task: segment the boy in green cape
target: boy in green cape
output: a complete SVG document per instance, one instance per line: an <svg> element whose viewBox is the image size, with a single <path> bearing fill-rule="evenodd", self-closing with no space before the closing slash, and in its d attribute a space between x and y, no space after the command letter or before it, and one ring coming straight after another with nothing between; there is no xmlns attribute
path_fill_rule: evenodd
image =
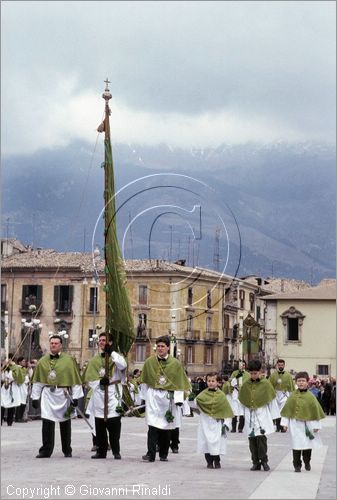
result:
<svg viewBox="0 0 337 500"><path fill-rule="evenodd" d="M261 362L258 360L250 360L248 367L250 374L250 379L245 382L242 386L239 393L239 401L243 404L245 415L245 431L249 440L249 444L253 465L250 470L254 471L261 470L261 465L264 471L269 471L267 451L267 435L274 432L274 428L273 419L279 418L279 411L276 399L276 393L268 379L262 378L261 369Z"/></svg>
<svg viewBox="0 0 337 500"><path fill-rule="evenodd" d="M198 453L204 453L207 464L207 468L211 469L215 468L217 469L221 468L220 459L220 455L226 454L226 426L228 430L233 416L233 412L225 395L218 386L217 373L208 373L206 379L208 388L204 390L196 397L195 401L200 414L198 433Z"/></svg>
<svg viewBox="0 0 337 500"><path fill-rule="evenodd" d="M295 378L298 389L291 394L281 412L281 425L286 432L289 427L291 436L293 452L293 463L295 472L301 472L302 461L300 456L302 455L306 471L310 471L311 467L310 462L312 449L321 447L322 445L318 432L321 428L321 421L325 415L317 399L308 389L309 376L307 372L298 372Z"/></svg>

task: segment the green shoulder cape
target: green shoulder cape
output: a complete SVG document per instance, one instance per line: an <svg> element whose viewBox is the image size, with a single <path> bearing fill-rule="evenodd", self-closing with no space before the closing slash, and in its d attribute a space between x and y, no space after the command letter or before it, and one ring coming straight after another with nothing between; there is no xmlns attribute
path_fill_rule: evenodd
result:
<svg viewBox="0 0 337 500"><path fill-rule="evenodd" d="M297 389L290 395L281 412L281 416L288 418L305 421L310 420L319 420L325 418L325 415L316 397L309 391L301 392Z"/></svg>
<svg viewBox="0 0 337 500"><path fill-rule="evenodd" d="M191 390L191 387L182 365L177 359L169 355L167 359L162 361L158 361L157 356L152 356L145 361L141 375L141 383L145 383L155 389L161 389L171 391L186 391Z"/></svg>
<svg viewBox="0 0 337 500"><path fill-rule="evenodd" d="M98 380L104 376L105 376L105 358L98 353L89 361L82 375L83 383ZM114 371L115 365L109 356L109 377L111 377Z"/></svg>
<svg viewBox="0 0 337 500"><path fill-rule="evenodd" d="M273 372L269 378L270 383L272 384L275 389L275 390L293 392L295 389L294 383L291 374L287 372L280 374L277 370Z"/></svg>
<svg viewBox="0 0 337 500"><path fill-rule="evenodd" d="M226 395L230 394L231 392L231 386L229 381L225 381L223 384L222 388L222 392Z"/></svg>
<svg viewBox="0 0 337 500"><path fill-rule="evenodd" d="M270 383L267 379L262 379L258 382L254 382L250 379L244 383L240 389L238 398L241 403L245 406L251 409L256 409L264 406L272 401L276 397L276 393L274 389Z"/></svg>
<svg viewBox="0 0 337 500"><path fill-rule="evenodd" d="M75 360L66 353L60 353L60 358L51 360L49 354L42 357L37 364L33 374L32 382L39 382L45 384L57 386L71 387L73 385L82 385L81 378ZM49 376L51 371L55 372L56 376L55 378Z"/></svg>
<svg viewBox="0 0 337 500"><path fill-rule="evenodd" d="M211 417L218 419L232 418L234 415L229 403L224 393L220 390L212 391L207 388L200 393L196 398L197 405L202 411L204 413Z"/></svg>
<svg viewBox="0 0 337 500"><path fill-rule="evenodd" d="M15 364L10 366L10 370L12 373L14 381L19 385L23 384L25 379L25 375L23 371L21 366Z"/></svg>

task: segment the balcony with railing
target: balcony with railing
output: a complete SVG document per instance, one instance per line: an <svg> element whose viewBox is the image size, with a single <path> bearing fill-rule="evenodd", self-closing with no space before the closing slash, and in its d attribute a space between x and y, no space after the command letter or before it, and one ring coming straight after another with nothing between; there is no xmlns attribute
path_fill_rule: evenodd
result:
<svg viewBox="0 0 337 500"><path fill-rule="evenodd" d="M186 331L185 332L185 339L188 341L195 341L200 340L200 330L188 330Z"/></svg>
<svg viewBox="0 0 337 500"><path fill-rule="evenodd" d="M152 329L151 328L141 327L139 326L134 329L136 338L134 339L138 342L144 342L151 338L152 333Z"/></svg>
<svg viewBox="0 0 337 500"><path fill-rule="evenodd" d="M205 334L205 341L208 342L217 342L219 339L219 332L217 331L206 331Z"/></svg>

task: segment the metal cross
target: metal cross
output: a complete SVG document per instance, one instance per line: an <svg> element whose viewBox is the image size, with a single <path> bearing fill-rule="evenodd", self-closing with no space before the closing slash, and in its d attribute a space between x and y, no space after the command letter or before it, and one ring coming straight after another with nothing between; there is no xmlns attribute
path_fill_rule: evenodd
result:
<svg viewBox="0 0 337 500"><path fill-rule="evenodd" d="M112 82L108 80L108 78L106 78L106 80L103 82L107 84L106 85L107 87L109 83L110 83Z"/></svg>

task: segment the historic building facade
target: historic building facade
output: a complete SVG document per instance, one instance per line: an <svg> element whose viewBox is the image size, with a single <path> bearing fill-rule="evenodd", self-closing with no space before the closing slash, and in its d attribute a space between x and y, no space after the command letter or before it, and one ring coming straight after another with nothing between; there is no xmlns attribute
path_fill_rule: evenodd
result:
<svg viewBox="0 0 337 500"><path fill-rule="evenodd" d="M324 281L318 286L293 292L279 293L266 296L265 335L265 345L267 360L272 366L278 357L285 359L287 369L294 372L301 371L308 371L310 375L316 374L325 377L336 375L336 361L335 357L336 347L336 280Z"/></svg>
<svg viewBox="0 0 337 500"><path fill-rule="evenodd" d="M185 267L183 260L176 263L164 261L128 260L126 264L127 285L134 317L135 341L129 354L129 369L140 368L148 355L152 353L155 344L154 340L160 335L169 334L172 340L171 349L181 360L191 376L203 374L209 371L230 370L239 356L239 332L244 318L250 313L263 325L264 304L260 286L247 281L233 278L207 269ZM105 322L104 261L97 255L72 252L62 253L50 250L28 248L4 258L2 265L1 308L6 317L7 346L10 351L23 353L32 358L37 357L48 348L48 333L61 332L64 336L64 347L82 365L94 354L97 344L97 334L104 330ZM261 329L261 351L263 348L263 329Z"/></svg>

